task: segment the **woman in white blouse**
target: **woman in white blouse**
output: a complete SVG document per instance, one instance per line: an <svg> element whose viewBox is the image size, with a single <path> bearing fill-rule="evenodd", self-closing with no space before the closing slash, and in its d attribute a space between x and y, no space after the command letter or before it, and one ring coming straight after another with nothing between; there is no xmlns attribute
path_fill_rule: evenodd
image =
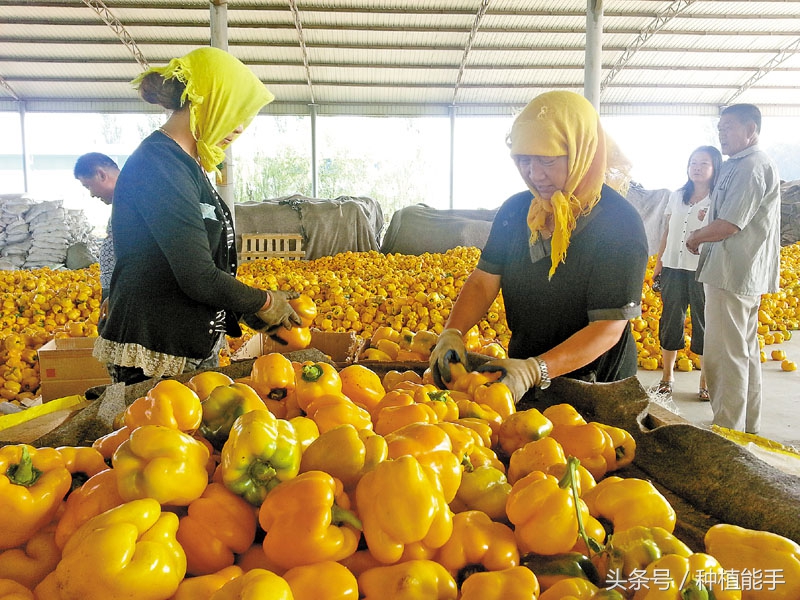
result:
<svg viewBox="0 0 800 600"><path fill-rule="evenodd" d="M677 352L685 347L685 325L687 306L690 313L692 328L690 350L702 357L705 326L704 314L705 300L703 285L694 279L699 257L689 252L684 243L691 233L707 224L710 195L723 160L720 151L711 146L701 146L691 153L687 168L688 181L682 187L671 194L665 210L665 226L653 275L660 283L663 308L659 326L659 336L662 352L663 368L662 377L657 389L657 393L671 395L674 379L674 369ZM708 393L702 371L698 395L701 400L708 400Z"/></svg>

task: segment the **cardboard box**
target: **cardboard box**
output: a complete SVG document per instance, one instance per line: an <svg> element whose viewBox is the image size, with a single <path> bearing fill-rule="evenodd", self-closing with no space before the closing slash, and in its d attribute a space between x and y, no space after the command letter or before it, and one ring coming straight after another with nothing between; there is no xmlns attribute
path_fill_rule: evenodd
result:
<svg viewBox="0 0 800 600"><path fill-rule="evenodd" d="M310 348L314 348L329 356L334 363L341 364L349 364L355 362L365 341L353 332L324 332L312 328ZM275 352L285 353L284 347L266 335L260 333L255 335L232 355L232 361L244 360Z"/></svg>
<svg viewBox="0 0 800 600"><path fill-rule="evenodd" d="M88 388L112 383L105 364L92 356L94 338L56 338L47 343L38 350L41 386L39 391L44 402L75 394L83 394Z"/></svg>

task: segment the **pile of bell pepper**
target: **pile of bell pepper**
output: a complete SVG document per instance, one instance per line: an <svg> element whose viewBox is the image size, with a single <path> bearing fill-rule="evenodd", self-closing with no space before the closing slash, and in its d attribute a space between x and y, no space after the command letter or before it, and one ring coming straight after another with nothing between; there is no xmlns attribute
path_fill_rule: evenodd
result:
<svg viewBox="0 0 800 600"><path fill-rule="evenodd" d="M674 535L676 516L668 501L650 481L613 475L634 460L635 442L625 430L586 420L569 404L517 411L507 387L483 374L462 372L448 390L437 389L427 373L389 371L383 378L359 363L339 370L326 363L294 362L277 353L256 358L250 377L235 382L219 372L201 372L185 384L165 379L125 408L114 431L88 447L36 448L23 444L0 447L0 600L89 600L115 598L138 600L357 599L643 599L650 600L800 598L800 546L778 535L721 524L708 530L705 553L694 553ZM769 580L753 585L754 574L772 574Z"/></svg>

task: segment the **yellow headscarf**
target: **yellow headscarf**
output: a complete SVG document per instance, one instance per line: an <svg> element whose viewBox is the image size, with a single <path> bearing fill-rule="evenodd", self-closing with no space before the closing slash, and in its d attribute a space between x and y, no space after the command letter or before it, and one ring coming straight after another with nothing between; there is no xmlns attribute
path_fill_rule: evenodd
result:
<svg viewBox="0 0 800 600"><path fill-rule="evenodd" d="M538 197L535 189L531 188L533 195L527 219L531 234L531 243L535 242L544 227L548 214L553 213L554 230L551 242L551 259L550 278L554 274L558 264L564 261L572 232L576 225L578 215L589 213L599 200L606 169L606 140L596 111L590 102L578 94L565 91L555 91L542 94L531 101L515 120L510 135L511 155L568 156L568 176L564 189L554 193L549 201Z"/></svg>
<svg viewBox="0 0 800 600"><path fill-rule="evenodd" d="M197 143L198 159L207 172L215 171L225 158L224 149L216 145L240 126L247 127L262 107L274 100L274 96L247 66L227 52L213 47L203 47L190 52L182 57L173 59L164 67L151 68L132 81L135 87L148 72L158 72L166 79L178 78L186 87L181 102L190 101L190 128Z"/></svg>

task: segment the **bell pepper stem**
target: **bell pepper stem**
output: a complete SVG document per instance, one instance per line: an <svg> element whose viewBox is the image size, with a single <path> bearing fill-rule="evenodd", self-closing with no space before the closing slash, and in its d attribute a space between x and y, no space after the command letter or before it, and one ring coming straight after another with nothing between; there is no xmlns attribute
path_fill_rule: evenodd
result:
<svg viewBox="0 0 800 600"><path fill-rule="evenodd" d="M321 366L315 363L310 365L306 365L302 367L301 376L305 381L310 382L315 382L321 378L324 372Z"/></svg>
<svg viewBox="0 0 800 600"><path fill-rule="evenodd" d="M254 461L249 468L249 475L252 480L262 485L267 485L276 478L277 472L275 468L271 464L258 461Z"/></svg>
<svg viewBox="0 0 800 600"><path fill-rule="evenodd" d="M331 510L332 515L331 522L336 525L345 524L349 525L358 531L362 531L363 527L361 520L356 517L354 513L337 505L334 503Z"/></svg>
<svg viewBox="0 0 800 600"><path fill-rule="evenodd" d="M448 390L439 390L434 392L428 392L427 395L430 401L437 402L445 402L451 399L450 394Z"/></svg>
<svg viewBox="0 0 800 600"><path fill-rule="evenodd" d="M592 552L596 547L590 540L586 532L582 517L582 512L580 509L580 499L577 487L577 468L580 463L579 459L571 455L567 460L567 468L558 485L563 489L570 488L574 504L579 533L585 544L590 558Z"/></svg>
<svg viewBox="0 0 800 600"><path fill-rule="evenodd" d="M681 592L681 600L709 600L712 596L709 595L709 591L703 583L694 579L693 578Z"/></svg>
<svg viewBox="0 0 800 600"><path fill-rule="evenodd" d="M42 471L33 466L31 457L27 447L23 444L19 463L13 464L7 469L6 475L13 484L28 487L34 485L42 473Z"/></svg>

